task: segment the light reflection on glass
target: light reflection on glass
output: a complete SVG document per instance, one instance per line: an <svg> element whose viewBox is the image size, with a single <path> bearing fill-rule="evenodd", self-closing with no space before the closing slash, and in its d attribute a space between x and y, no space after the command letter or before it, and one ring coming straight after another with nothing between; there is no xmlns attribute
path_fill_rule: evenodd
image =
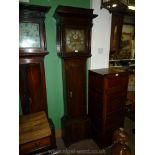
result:
<svg viewBox="0 0 155 155"><path fill-rule="evenodd" d="M40 39L39 28L39 24L35 23L20 23L19 28L19 47L24 48L32 47L33 48L40 48Z"/></svg>

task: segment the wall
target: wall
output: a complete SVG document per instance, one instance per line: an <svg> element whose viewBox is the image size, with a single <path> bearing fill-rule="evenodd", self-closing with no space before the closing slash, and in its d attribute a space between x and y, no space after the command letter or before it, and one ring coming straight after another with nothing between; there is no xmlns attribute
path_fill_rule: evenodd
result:
<svg viewBox="0 0 155 155"><path fill-rule="evenodd" d="M94 8L94 14L98 14L98 17L93 20L94 26L93 24L92 33L92 42L91 49L92 55L90 65L91 69L105 68L109 66L109 60L110 42L111 24L111 14L105 9L100 9L101 0L91 0L91 6L93 10Z"/></svg>
<svg viewBox="0 0 155 155"><path fill-rule="evenodd" d="M49 53L50 54L45 57L45 65L46 85L47 93L48 111L49 117L52 118L55 125L56 130L61 128L60 121L60 120L64 113L63 99L62 77L61 70L62 72L61 63L61 59L57 56L56 49L56 23L54 17L53 19L53 14L58 4L59 5L63 5L79 7L86 8L90 8L90 1L88 0L30 0L31 5L32 4L43 5L48 5L52 7L46 17L45 25L46 31L47 49Z"/></svg>

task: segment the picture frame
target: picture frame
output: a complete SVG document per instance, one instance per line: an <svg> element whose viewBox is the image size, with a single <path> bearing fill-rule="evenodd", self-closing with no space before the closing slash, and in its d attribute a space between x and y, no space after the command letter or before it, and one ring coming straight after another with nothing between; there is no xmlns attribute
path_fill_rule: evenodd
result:
<svg viewBox="0 0 155 155"><path fill-rule="evenodd" d="M121 38L121 45L120 43L121 49L117 57L120 59L130 59L131 58L132 50L132 41L133 35L134 34L130 33L123 32Z"/></svg>
<svg viewBox="0 0 155 155"><path fill-rule="evenodd" d="M132 33L127 33L123 32L121 38L121 50L124 50L131 51L132 47L132 35L133 37Z"/></svg>

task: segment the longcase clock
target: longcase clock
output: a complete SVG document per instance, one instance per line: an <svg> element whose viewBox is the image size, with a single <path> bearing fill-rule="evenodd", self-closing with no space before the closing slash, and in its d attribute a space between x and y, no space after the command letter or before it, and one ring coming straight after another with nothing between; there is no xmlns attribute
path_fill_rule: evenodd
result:
<svg viewBox="0 0 155 155"><path fill-rule="evenodd" d="M90 120L87 115L86 108L86 62L87 58L91 56L91 35L92 19L98 15L93 15L93 10L91 9L78 8L74 7L62 6L58 6L55 12L54 16L56 20L57 30L57 49L58 55L62 60L63 75L64 95L64 115L61 120L62 127L63 131L62 133L62 137L66 145L70 145L70 144L82 139L89 137L90 129Z"/></svg>
<svg viewBox="0 0 155 155"><path fill-rule="evenodd" d="M48 6L42 6L30 5L22 3L20 3L19 8L19 75L20 97L23 114L26 114L40 111L44 110L47 114L48 110L47 109L46 88L45 80L44 61L44 56L48 54L46 50L45 27L44 22L45 18L45 14L49 11L50 7Z"/></svg>

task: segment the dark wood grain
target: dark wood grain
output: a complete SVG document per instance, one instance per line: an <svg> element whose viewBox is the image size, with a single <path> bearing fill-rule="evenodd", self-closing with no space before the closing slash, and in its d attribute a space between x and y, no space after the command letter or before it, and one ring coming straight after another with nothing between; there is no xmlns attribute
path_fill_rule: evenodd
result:
<svg viewBox="0 0 155 155"><path fill-rule="evenodd" d="M46 93L45 70L44 72L44 58L48 53L46 50L46 45L45 26L44 22L45 18L45 14L49 11L50 7L48 6L29 5L24 3L20 3L19 6L19 22L23 22L38 23L39 25L39 29L41 44L40 48L19 48L19 84L20 96L22 111L24 115L30 113L32 113L44 110L48 116L47 102Z"/></svg>
<svg viewBox="0 0 155 155"><path fill-rule="evenodd" d="M62 137L64 141L66 146L68 146L73 143L85 138L88 138L90 131L90 120L87 115L86 110L86 105L87 101L86 96L86 63L87 57L91 57L91 37L92 19L98 15L94 15L92 9L88 9L80 8L65 6L58 6L54 14L56 20L57 28L57 48L58 54L62 59L62 70L64 94L64 116L61 120L62 128L63 132ZM81 30L84 31L84 50L81 52L77 52L73 51L69 52L66 51L65 30L67 29Z"/></svg>
<svg viewBox="0 0 155 155"><path fill-rule="evenodd" d="M32 154L39 153L45 150L54 148L56 147L55 143L55 139L54 130L51 129L45 112L43 111L41 111L36 113L25 115L20 117L19 124L19 151L20 155Z"/></svg>
<svg viewBox="0 0 155 155"><path fill-rule="evenodd" d="M93 9L77 8L75 7L63 6L59 5L61 6L58 6L54 14L54 18L56 19L57 29L57 44L58 50L57 48L58 54L59 56L65 58L71 58L76 57L74 58L81 57L90 57L91 55L91 36L92 20L94 18L98 16L94 14L93 13ZM73 52L67 53L65 49L65 30L66 28L75 29L80 29L84 30L85 36L86 41L85 46L86 47L84 52L78 53Z"/></svg>
<svg viewBox="0 0 155 155"><path fill-rule="evenodd" d="M39 29L41 44L40 48L20 48L20 53L28 53L41 52L41 50L45 50L46 48L46 43L45 26L44 22L45 20L45 14L49 11L51 7L49 6L30 5L29 4L21 3L19 5L19 22L23 22L38 23L39 25Z"/></svg>
<svg viewBox="0 0 155 155"><path fill-rule="evenodd" d="M91 123L92 137L101 148L111 145L113 132L116 128L123 127L124 121L124 114L126 98L127 94L128 78L128 72L121 70L110 69L108 68L109 69L104 69L90 70L89 73L89 89L88 108L88 112L89 116L91 119Z"/></svg>
<svg viewBox="0 0 155 155"><path fill-rule="evenodd" d="M65 87L66 91L65 94L67 96L66 101L67 104L65 104L65 115L69 117L78 117L86 115L86 59L74 59L70 60L63 60L64 72L64 77Z"/></svg>
<svg viewBox="0 0 155 155"><path fill-rule="evenodd" d="M22 57L21 59L20 57L19 74L19 79L20 95L21 103L23 114L26 114L36 112L43 110L48 114L47 105L46 90L45 75L43 58L41 57L36 57L38 58L32 57Z"/></svg>
<svg viewBox="0 0 155 155"><path fill-rule="evenodd" d="M40 38L41 42L40 48L19 48L19 87L21 104L23 115L21 121L24 117L24 123L20 123L20 154L34 154L34 152L40 152L41 150L55 148L56 146L55 135L55 131L54 126L52 120L49 127L48 119L47 121L48 115L47 99L46 92L45 70L44 65L44 57L49 53L46 51L46 47L45 24L44 22L45 18L45 13L49 12L50 7L46 6L40 6L24 4L21 3L19 6L19 22L27 22L38 23L39 25ZM49 134L43 135L48 131ZM23 124L26 125L22 129ZM21 141L21 139L22 138L25 140Z"/></svg>

